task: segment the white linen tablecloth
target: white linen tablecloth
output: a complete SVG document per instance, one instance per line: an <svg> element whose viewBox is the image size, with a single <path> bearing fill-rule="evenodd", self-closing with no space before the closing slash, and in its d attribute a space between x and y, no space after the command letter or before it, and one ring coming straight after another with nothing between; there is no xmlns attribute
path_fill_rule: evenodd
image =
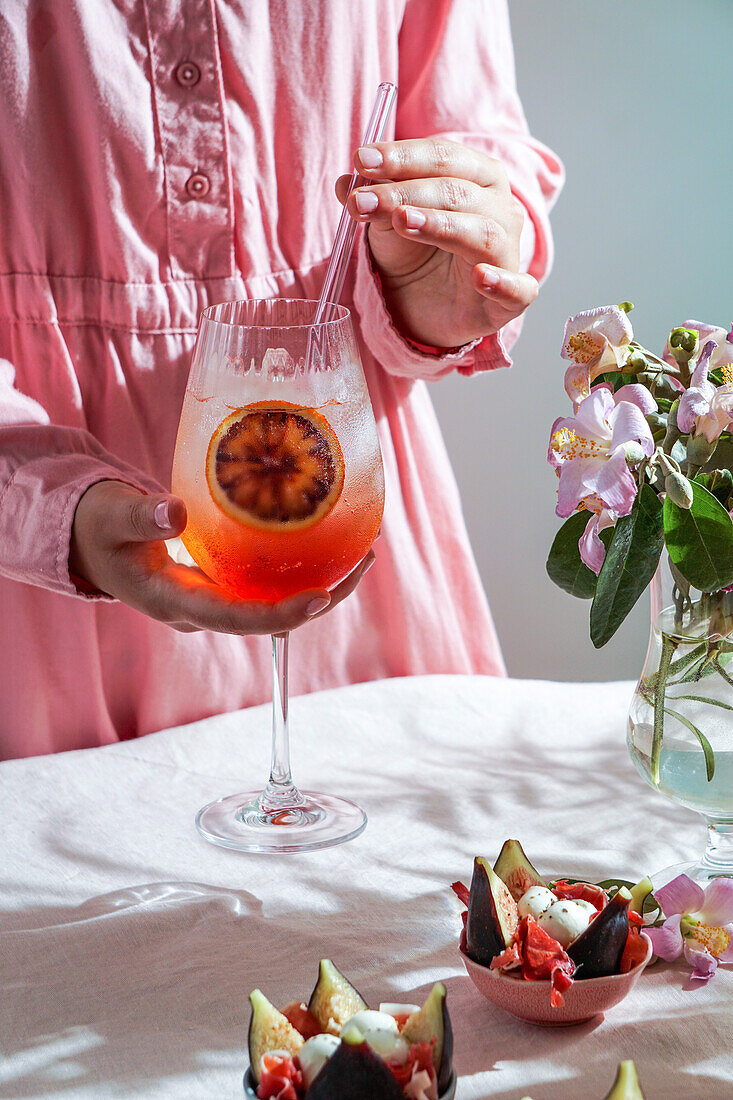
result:
<svg viewBox="0 0 733 1100"><path fill-rule="evenodd" d="M482 1000L465 974L458 953L459 907L448 886L457 877L469 883L474 853L495 857L505 837L518 837L538 869L597 878L640 875L698 855L705 837L701 821L648 789L630 764L623 737L632 684L576 685L461 677L429 677L377 682L295 699L291 705L295 777L305 787L354 797L370 816L365 834L349 844L315 853L277 857L243 855L209 846L194 831L194 815L203 802L259 784L268 767L269 710L263 706L113 746L0 764L3 839L0 878L0 1093L3 1098L238 1098L245 1064L250 989L258 985L276 1005L309 995L321 956L329 956L375 1006L380 1000L421 1001L435 979L446 981L455 1034L459 1100L492 1097L543 1100L600 1100L610 1086L618 1060L634 1057L649 1100L733 1098L731 1042L733 971L721 968L709 985L690 985L685 964L657 964L603 1021L568 1029L539 1029L516 1021Z"/></svg>

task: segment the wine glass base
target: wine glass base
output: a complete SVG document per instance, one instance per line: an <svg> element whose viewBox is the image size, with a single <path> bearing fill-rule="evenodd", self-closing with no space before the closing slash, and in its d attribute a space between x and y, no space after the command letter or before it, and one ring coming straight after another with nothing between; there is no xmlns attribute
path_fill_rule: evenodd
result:
<svg viewBox="0 0 733 1100"><path fill-rule="evenodd" d="M650 875L654 890L661 888L679 875L684 874L704 888L715 878L722 877L733 877L733 868L729 871L713 868L698 862L688 862L672 865Z"/></svg>
<svg viewBox="0 0 733 1100"><path fill-rule="evenodd" d="M358 836L366 828L367 818L363 810L351 801L330 795L306 791L301 792L303 801L298 807L262 812L260 805L261 791L228 796L210 803L200 810L196 818L196 827L203 838L211 843L234 850L257 853L283 853L313 851L349 841Z"/></svg>

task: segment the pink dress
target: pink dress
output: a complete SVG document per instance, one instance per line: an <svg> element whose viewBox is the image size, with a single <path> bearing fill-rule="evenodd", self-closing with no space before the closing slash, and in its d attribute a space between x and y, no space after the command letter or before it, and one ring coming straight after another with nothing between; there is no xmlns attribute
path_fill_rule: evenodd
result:
<svg viewBox="0 0 733 1100"><path fill-rule="evenodd" d="M42 4L4 0L0 30L0 758L105 744L263 701L270 696L269 641L204 633L181 634L115 601L81 596L68 574L68 548L75 507L84 490L100 479L119 478L150 491L169 486L174 443L198 315L210 303L244 297L317 296L340 210L333 193L334 179L349 168L379 81L398 81L397 138L445 134L501 158L529 216L524 244L528 269L541 278L551 261L547 212L562 180L557 158L529 136L516 91L506 0L100 0ZM519 326L452 355L427 355L409 345L391 324L362 239L343 300L352 308L380 434L387 481L387 504L376 564L353 598L293 636L291 688L294 694L381 677L429 673L504 673L501 653L464 528L459 497L425 383L455 370L467 374L509 365L507 351Z"/></svg>

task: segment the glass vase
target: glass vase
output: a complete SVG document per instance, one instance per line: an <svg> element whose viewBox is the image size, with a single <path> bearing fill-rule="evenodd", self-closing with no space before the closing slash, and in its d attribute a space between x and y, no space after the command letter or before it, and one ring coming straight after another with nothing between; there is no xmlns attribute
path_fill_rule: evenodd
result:
<svg viewBox="0 0 733 1100"><path fill-rule="evenodd" d="M627 742L633 762L644 779L667 798L702 815L707 827L707 844L701 860L659 872L660 885L683 871L704 886L717 875L733 876L733 591L702 593L688 587L664 552L651 586L651 632L646 660L630 707Z"/></svg>

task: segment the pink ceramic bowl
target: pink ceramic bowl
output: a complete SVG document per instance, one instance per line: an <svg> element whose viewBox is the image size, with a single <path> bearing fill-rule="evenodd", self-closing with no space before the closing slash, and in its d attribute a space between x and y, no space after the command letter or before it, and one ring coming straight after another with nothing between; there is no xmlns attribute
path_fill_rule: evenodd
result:
<svg viewBox="0 0 733 1100"><path fill-rule="evenodd" d="M564 1005L553 1009L550 1002L550 981L529 981L513 977L473 961L466 953L465 931L460 939L460 952L469 977L482 996L500 1008L520 1019L539 1026L569 1026L582 1023L602 1014L623 1000L636 983L652 955L652 944L650 938L644 935L647 946L646 957L628 973L575 981L563 995Z"/></svg>

